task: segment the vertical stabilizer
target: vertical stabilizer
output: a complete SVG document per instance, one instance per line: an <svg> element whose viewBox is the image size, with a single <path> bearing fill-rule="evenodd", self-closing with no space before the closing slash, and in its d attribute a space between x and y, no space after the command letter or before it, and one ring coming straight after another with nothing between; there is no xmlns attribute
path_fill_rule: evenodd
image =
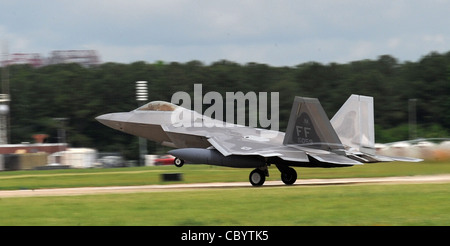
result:
<svg viewBox="0 0 450 246"><path fill-rule="evenodd" d="M354 148L362 152L370 154L374 154L375 135L374 132L374 115L373 98L359 95L351 95L343 105L333 117L331 123L340 139L343 144L349 147Z"/></svg>
<svg viewBox="0 0 450 246"><path fill-rule="evenodd" d="M286 145L303 145L328 150L341 149L342 145L337 134L336 133L329 120L318 99L314 98L295 97L290 116L283 144Z"/></svg>

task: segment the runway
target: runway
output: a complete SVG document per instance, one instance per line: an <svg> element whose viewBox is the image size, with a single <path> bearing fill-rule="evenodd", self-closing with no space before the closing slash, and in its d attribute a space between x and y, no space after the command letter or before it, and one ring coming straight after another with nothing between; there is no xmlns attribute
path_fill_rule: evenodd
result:
<svg viewBox="0 0 450 246"><path fill-rule="evenodd" d="M57 196L67 196L84 195L105 194L128 193L151 192L164 192L186 190L222 189L233 188L249 188L260 189L266 187L285 187L283 181L266 181L262 187L252 187L249 182L210 183L177 184L157 185L125 186L95 187L65 188L42 189L8 190L0 191L0 198L15 197ZM298 179L293 186L308 186L331 185L373 184L383 184L434 183L450 183L450 174L444 175L430 175L412 176L390 177L360 178L319 179Z"/></svg>

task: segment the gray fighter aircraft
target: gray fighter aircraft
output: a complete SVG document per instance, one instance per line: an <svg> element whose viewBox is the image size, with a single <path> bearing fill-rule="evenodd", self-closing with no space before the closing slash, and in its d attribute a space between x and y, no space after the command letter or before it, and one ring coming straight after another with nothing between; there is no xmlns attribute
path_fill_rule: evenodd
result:
<svg viewBox="0 0 450 246"><path fill-rule="evenodd" d="M297 172L292 167L345 167L367 163L394 161L403 161L416 162L422 160L410 158L381 156L375 154L374 118L373 111L373 98L359 95L351 95L330 121L317 98L295 97L286 131L287 133L232 124L210 118L195 112L167 102L159 101L153 101L130 112L114 113L106 114L96 117L98 121L111 128L130 134L145 138L173 148L169 153L176 157L174 164L179 168L185 163L196 163L241 168L254 168L249 177L250 183L255 186L262 186L268 174L268 166L274 164L281 173L281 180L288 185L293 184L297 178Z"/></svg>

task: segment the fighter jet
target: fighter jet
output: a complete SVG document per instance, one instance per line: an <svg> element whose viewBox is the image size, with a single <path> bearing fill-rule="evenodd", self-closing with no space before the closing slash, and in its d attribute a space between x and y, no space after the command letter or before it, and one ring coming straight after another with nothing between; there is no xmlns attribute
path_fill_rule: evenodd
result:
<svg viewBox="0 0 450 246"><path fill-rule="evenodd" d="M144 138L174 148L168 153L176 157L174 163L177 167L181 167L184 163L203 164L241 168L255 168L249 175L249 181L254 186L262 186L269 175L268 166L275 165L281 173L281 180L287 185L294 184L297 178L297 173L293 167L320 167L324 168L339 167L346 167L368 163L395 161L417 162L422 160L412 158L383 156L375 154L374 118L373 97L359 95L351 95L330 121L317 98L295 97L285 133L271 130L249 127L225 122L208 117L196 112L168 102L160 101L153 101L129 112L114 113L106 114L96 117L98 121L107 126L117 130Z"/></svg>

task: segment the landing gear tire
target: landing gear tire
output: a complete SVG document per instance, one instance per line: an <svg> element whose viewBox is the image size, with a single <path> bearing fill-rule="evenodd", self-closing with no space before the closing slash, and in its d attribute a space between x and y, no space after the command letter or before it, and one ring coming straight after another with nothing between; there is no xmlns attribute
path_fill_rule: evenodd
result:
<svg viewBox="0 0 450 246"><path fill-rule="evenodd" d="M295 183L297 178L297 173L294 168L289 168L285 170L286 171L281 173L281 178L284 184L285 183L287 185L291 185Z"/></svg>
<svg viewBox="0 0 450 246"><path fill-rule="evenodd" d="M255 169L250 173L249 178L250 183L254 186L261 186L263 185L265 181L266 175L263 170L257 169Z"/></svg>
<svg viewBox="0 0 450 246"><path fill-rule="evenodd" d="M184 164L184 160L177 158L175 158L174 161L174 165L177 167L182 167Z"/></svg>

